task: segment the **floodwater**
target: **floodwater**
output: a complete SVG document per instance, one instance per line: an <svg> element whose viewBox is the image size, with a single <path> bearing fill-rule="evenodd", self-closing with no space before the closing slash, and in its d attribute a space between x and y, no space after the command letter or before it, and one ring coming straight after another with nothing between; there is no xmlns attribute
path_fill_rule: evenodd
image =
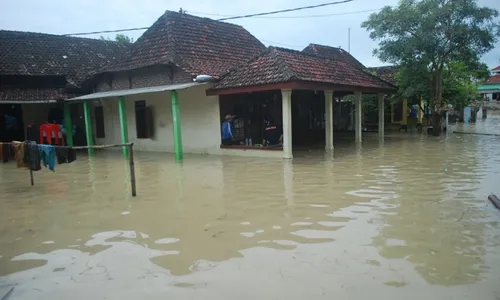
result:
<svg viewBox="0 0 500 300"><path fill-rule="evenodd" d="M15 286L8 299L340 299L500 299L500 213L486 200L489 193L500 194L500 137L449 134L438 138L413 133L392 133L382 142L366 134L362 147L355 147L351 138L337 140L334 154L318 151L298 151L292 161L232 157L186 156L183 164L176 164L169 153L136 153L137 197L131 198L127 164L117 151L97 152L91 160L81 153L78 161L69 165L57 165L55 174L45 170L35 173L35 187L30 187L28 171L16 169L14 163L0 165L0 298ZM500 116L489 115L487 120L474 125L456 125L460 130L500 133Z"/></svg>

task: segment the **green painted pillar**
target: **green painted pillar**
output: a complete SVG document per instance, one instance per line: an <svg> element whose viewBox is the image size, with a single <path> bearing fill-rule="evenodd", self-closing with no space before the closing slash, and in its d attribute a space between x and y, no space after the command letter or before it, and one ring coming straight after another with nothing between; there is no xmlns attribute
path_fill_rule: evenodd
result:
<svg viewBox="0 0 500 300"><path fill-rule="evenodd" d="M181 126L180 113L178 99L178 94L176 90L171 91L172 113L173 124L174 146L175 158L178 162L183 159L183 154L182 137Z"/></svg>
<svg viewBox="0 0 500 300"><path fill-rule="evenodd" d="M73 146L73 139L72 124L71 115L70 104L66 102L64 104L64 126L66 130L66 145L69 146Z"/></svg>
<svg viewBox="0 0 500 300"><path fill-rule="evenodd" d="M121 96L119 97L118 98L119 114L121 133L121 140L123 144L128 143L128 132L127 115L126 111L125 98ZM124 146L123 149L123 153L125 157L128 157L128 147Z"/></svg>
<svg viewBox="0 0 500 300"><path fill-rule="evenodd" d="M87 146L93 146L92 121L91 123L90 101L85 101L84 103L83 101L84 109L85 129L86 134ZM93 153L93 149L88 149L89 156Z"/></svg>

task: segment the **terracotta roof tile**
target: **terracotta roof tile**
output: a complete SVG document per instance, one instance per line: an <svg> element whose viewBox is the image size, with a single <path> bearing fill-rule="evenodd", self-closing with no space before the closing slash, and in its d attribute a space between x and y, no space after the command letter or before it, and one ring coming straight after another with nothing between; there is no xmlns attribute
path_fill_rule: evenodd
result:
<svg viewBox="0 0 500 300"><path fill-rule="evenodd" d="M0 103L10 101L14 102L33 101L40 101L40 102L52 100L56 100L56 101L68 99L76 96L75 94L69 93L63 88L4 88L0 90Z"/></svg>
<svg viewBox="0 0 500 300"><path fill-rule="evenodd" d="M384 79L384 80L389 82L394 85L397 85L397 80L396 76L399 69L397 66L384 66L380 67L372 67L365 69L369 72L380 78Z"/></svg>
<svg viewBox="0 0 500 300"><path fill-rule="evenodd" d="M125 52L126 46L115 42L95 39L73 37L38 33L0 30L0 75L27 75L36 76L59 75L65 76L67 81L72 85L77 87L84 81L88 74L114 61Z"/></svg>
<svg viewBox="0 0 500 300"><path fill-rule="evenodd" d="M491 76L486 83L487 84L495 84L500 83L500 75L493 75L495 76Z"/></svg>
<svg viewBox="0 0 500 300"><path fill-rule="evenodd" d="M241 65L264 50L265 46L245 29L237 25L170 11L166 11L131 47L120 61L104 70L108 72L130 70L160 64L175 64L191 75L208 75L217 76L226 72L230 69Z"/></svg>
<svg viewBox="0 0 500 300"><path fill-rule="evenodd" d="M215 89L231 88L298 81L323 83L330 84L357 87L361 87L385 89L396 89L396 87L364 71L344 62L308 54L298 51L280 48L270 47L264 52L239 69L229 73L219 82L215 85Z"/></svg>
<svg viewBox="0 0 500 300"><path fill-rule="evenodd" d="M500 71L500 66L497 67L491 70L494 71Z"/></svg>
<svg viewBox="0 0 500 300"><path fill-rule="evenodd" d="M310 44L301 51L305 53L311 54L330 59L340 61L353 66L357 68L363 69L367 68L355 58L348 52L341 48L333 47L324 45L314 44Z"/></svg>

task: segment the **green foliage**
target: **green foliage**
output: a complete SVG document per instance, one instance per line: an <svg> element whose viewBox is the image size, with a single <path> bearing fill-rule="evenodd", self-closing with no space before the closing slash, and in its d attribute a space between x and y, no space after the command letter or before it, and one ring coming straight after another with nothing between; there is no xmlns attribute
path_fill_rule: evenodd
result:
<svg viewBox="0 0 500 300"><path fill-rule="evenodd" d="M127 45L131 44L134 42L133 38L131 38L123 34L117 34L115 37L115 41L119 43L121 43ZM108 36L107 38L101 35L100 39L103 40L111 40Z"/></svg>
<svg viewBox="0 0 500 300"><path fill-rule="evenodd" d="M423 97L427 99L436 113L448 102L458 101L456 98L471 91L474 85L473 77L481 77L480 73L484 71L484 65L480 63L480 56L492 49L500 34L500 24L496 23L495 19L498 15L498 10L478 6L476 0L401 0L397 7L385 7L378 13L371 14L368 20L361 25L369 30L371 39L379 41L379 48L373 52L383 61L392 63L402 67L397 77L402 89L401 94L407 97ZM453 78L457 73L459 78ZM449 99L444 100L443 95Z"/></svg>

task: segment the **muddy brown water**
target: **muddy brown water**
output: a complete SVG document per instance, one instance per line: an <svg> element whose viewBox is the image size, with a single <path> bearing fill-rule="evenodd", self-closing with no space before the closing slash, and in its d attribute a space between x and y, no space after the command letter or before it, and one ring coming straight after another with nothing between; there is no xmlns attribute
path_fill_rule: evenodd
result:
<svg viewBox="0 0 500 300"><path fill-rule="evenodd" d="M247 158L187 155L183 164L176 164L169 153L135 153L139 197L131 198L128 180L128 166L118 151L97 152L92 159L81 153L77 162L69 165L57 165L55 174L45 170L35 173L35 186L31 188L27 171L16 169L12 162L0 166L0 298L14 285L10 299L367 299L500 299L500 212L487 202L488 193L500 193L500 138L491 136L449 134L438 138L413 133L392 133L382 143L374 136L366 135L362 147L356 147L351 138L337 139L334 153L326 154L322 151L296 151L293 161ZM459 130L500 133L500 116L489 115L487 120L474 125L455 125Z"/></svg>

